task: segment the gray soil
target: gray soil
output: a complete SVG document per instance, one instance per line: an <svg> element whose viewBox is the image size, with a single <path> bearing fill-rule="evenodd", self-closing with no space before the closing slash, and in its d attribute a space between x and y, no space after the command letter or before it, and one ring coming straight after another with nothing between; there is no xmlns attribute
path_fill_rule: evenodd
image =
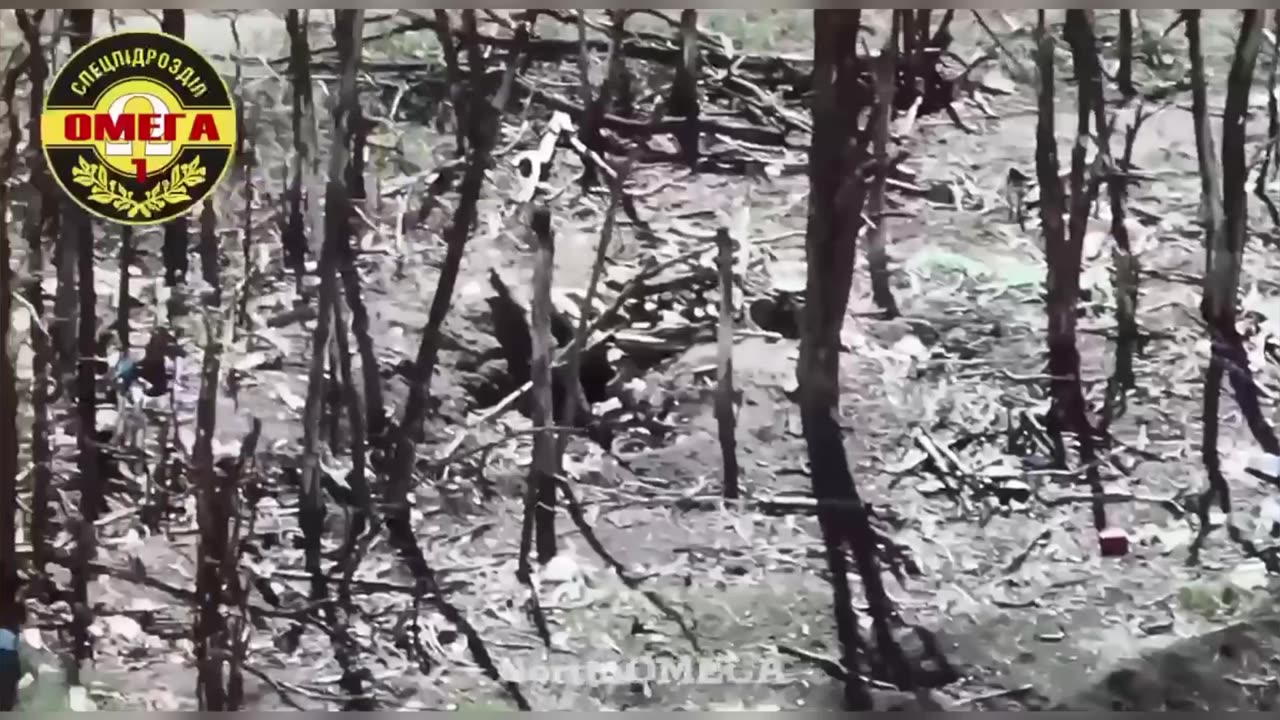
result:
<svg viewBox="0 0 1280 720"><path fill-rule="evenodd" d="M1066 480L1041 478L1038 500L1010 506L989 499L957 503L919 463L910 438L918 430L944 443L987 434L958 452L973 469L1020 462L1002 451L1010 414L1045 410L1043 276L1037 218L1022 231L999 200L1009 167L1031 174L1036 119L1029 87L1019 84L1012 94L990 99L997 118L985 120L971 105L961 110L974 135L931 117L917 128L910 165L922 186L948 186L953 203L901 198L890 249L902 321L872 321L869 281L861 258L844 335L841 411L859 490L888 518L896 540L910 549L923 574L887 586L908 621L935 630L964 679L934 691L944 704L967 709L1273 709L1280 690L1280 620L1274 618L1276 583L1217 531L1194 568L1186 563L1192 519L1175 509L1205 482L1199 459L1201 378L1207 357L1195 283L1203 263L1195 220L1199 188L1187 99L1181 97L1142 126L1134 163L1150 176L1131 196L1145 235L1140 323L1162 333L1136 362L1139 387L1112 433L1147 456L1116 450L1129 474L1105 473L1109 491L1138 498L1110 505L1110 520L1135 538L1128 556L1100 558L1087 503L1062 498L1086 493ZM594 504L591 520L604 546L693 624L703 655L750 664L778 658L778 644L836 658L827 581L815 522L803 516L772 517L733 508L681 511L679 497L714 495L719 485L719 454L710 402L715 345L695 345L644 375L647 394L674 400L671 438L627 453L629 471L582 444L570 446L580 499ZM498 657L530 664L544 657L514 578L521 484L530 449L524 437L419 488L414 521L428 557ZM432 610L419 613L439 662L425 670L392 645L400 615L413 611L403 570L380 541L357 576L367 581L355 630L384 701L409 708L507 707L501 692L472 668L463 643ZM687 639L640 595L624 588L564 519L564 556L538 589L557 641L550 662L692 652ZM438 453L475 408L458 365L493 343L486 304L488 269L498 268L519 291L533 266L514 207L515 174L502 162L486 187L480 226L468 247L433 394L441 400L428 453ZM735 345L735 383L743 395L737 430L745 486L754 496L806 491L805 449L791 400L797 342L755 335ZM768 684L578 688L546 684L525 687L535 708L836 708L839 688L812 665L787 657L783 681ZM686 177L643 199L641 212L670 238L693 227L714 230L717 210L734 211L751 194L750 236L770 239L805 227L807 179L802 174L771 179ZM117 707L193 708L195 675L189 641L162 639L154 630L129 637L107 633L93 675L100 703ZM361 264L378 353L389 363L414 355L444 248L437 233L418 229L406 237L404 276L395 278L391 254L369 252ZM236 400L220 400L219 436L232 454L252 415L265 421L264 446L282 454L296 448L302 432L289 396L304 397L310 323L271 333L280 370L254 370ZM310 631L294 653L276 646L288 623L279 621L253 631L249 707L283 710L282 693L309 707L335 707L339 673L325 637ZM604 205L599 197L584 201L572 181L577 162L567 157L552 184L569 187L552 205L558 238L557 288L585 287ZM1087 396L1099 407L1111 361L1110 239L1094 234L1084 274L1094 293L1080 336ZM168 583L189 586L195 535L125 539L135 519L123 512L103 529L107 555L120 566L130 554ZM1241 470L1254 445L1228 396L1221 445L1239 515L1255 517L1269 490ZM102 617L153 604L176 633L189 626L189 613L160 592L105 577L96 588ZM1255 237L1245 257L1243 289L1262 294L1253 307L1265 315L1278 258L1257 237L1274 230L1254 202ZM257 570L299 601L306 588L298 550L275 549ZM278 161L289 144L287 106L266 97L281 87L261 80L266 154ZM282 21L265 11L242 19L247 54L282 55ZM1226 13L1212 14L1206 37L1216 88L1223 87L1233 25ZM803 273L803 241L797 236L770 244L768 265L778 286ZM201 51L230 53L226 19L188 15L188 34ZM446 156L451 139L407 126L400 134L425 167ZM180 413L193 412L200 350L188 341L192 354L180 367ZM676 253L623 228L614 257ZM1073 91L1064 86L1058 98L1060 155L1065 159L1074 128ZM289 307L289 280L256 296L252 311L262 318ZM472 430L481 443L529 423L514 412ZM637 170L635 188L651 188L684 171L662 166ZM967 51L990 42L963 12L956 35ZM292 510L264 511L261 525L297 532ZM482 480L496 485L500 497L481 503L474 487ZM279 252L264 209L259 242ZM1263 135L1265 104L1255 109L1250 136ZM404 384L396 378L388 390L401 408ZM1276 369L1264 366L1259 380L1274 388ZM388 232L395 208L385 207L382 220ZM1168 53L1183 53L1179 30Z"/></svg>

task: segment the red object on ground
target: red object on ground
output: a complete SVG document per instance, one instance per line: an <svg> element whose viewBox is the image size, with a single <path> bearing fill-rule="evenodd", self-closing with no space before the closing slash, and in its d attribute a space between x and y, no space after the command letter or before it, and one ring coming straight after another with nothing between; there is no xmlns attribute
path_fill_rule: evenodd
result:
<svg viewBox="0 0 1280 720"><path fill-rule="evenodd" d="M1105 528L1099 532L1099 543L1102 557L1118 557L1127 555L1129 548L1129 537L1123 529L1115 528Z"/></svg>

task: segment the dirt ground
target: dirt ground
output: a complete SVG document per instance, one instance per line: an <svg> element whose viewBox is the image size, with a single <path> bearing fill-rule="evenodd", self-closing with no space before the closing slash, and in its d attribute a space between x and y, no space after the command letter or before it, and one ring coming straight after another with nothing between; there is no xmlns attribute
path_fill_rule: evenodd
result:
<svg viewBox="0 0 1280 720"><path fill-rule="evenodd" d="M1209 352L1198 318L1200 251L1196 218L1199 188L1187 96L1176 95L1141 127L1133 159L1147 179L1132 191L1144 272L1138 319L1155 334L1136 363L1139 387L1113 428L1124 473L1105 467L1108 493L1132 498L1109 506L1110 518L1136 541L1127 557L1100 558L1083 490L1060 478L1027 476L1038 492L1025 504L949 497L922 464L912 439L917 432L952 445L978 477L1027 466L1003 447L1012 417L1046 409L1042 251L1037 218L1021 230L1000 199L1010 167L1032 175L1036 116L1028 83L1009 82L1010 94L989 96L991 119L969 104L960 109L971 135L936 117L919 123L908 166L934 198L898 198L889 251L902 320L876 321L862 257L844 330L841 411L858 487L914 556L922 575L887 585L907 620L935 631L964 679L935 691L944 705L966 709L1037 708L1272 708L1280 691L1280 626L1268 619L1279 584L1217 531L1194 568L1185 562L1193 527L1184 503L1205 481L1199 458L1201 380ZM579 494L604 545L693 624L704 656L750 664L779 659L779 644L826 657L838 657L816 523L803 516L774 517L732 507L682 511L677 500L716 493L720 460L710 399L716 348L699 344L645 374L646 393L675 402L663 420L674 429L659 446L638 442L620 453L630 470L582 444L571 447ZM531 664L544 657L515 580L520 485L530 450L522 438L419 487L413 520L426 555L498 657ZM406 577L381 540L360 571L362 616L353 625L382 702L407 709L508 707L497 687L474 671L462 639L433 611L417 611L438 661L425 668L393 644L413 610ZM776 288L802 279L807 180L803 173L770 178L690 176L677 167L641 167L633 181L653 230L689 243L749 202L751 233ZM554 627L552 662L692 653L688 641L639 594L625 588L563 520L563 557L544 571L539 595ZM464 389L466 360L490 345L487 272L526 280L533 264L514 210L515 174L501 157L481 200L481 224L469 243L433 393L442 402L431 426L433 453L453 440L460 424L484 411ZM160 614L174 636L190 625L189 613L153 589L103 577L95 594L103 633L92 688L100 705L125 708L188 709L196 707L190 642L152 629L122 632L112 618ZM756 332L739 337L734 354L735 384L743 393L737 433L746 491L755 496L806 492L805 449L792 401L797 342ZM839 688L810 663L784 657L784 680L764 684L585 688L530 684L524 689L536 709L838 708ZM377 229L365 232L361 269L380 359L390 365L414 354L444 249L437 232L413 230L399 255L387 247L395 207L386 204ZM233 454L253 415L265 423L263 444L274 456L297 449L310 326L295 323L245 351L272 369L252 368L236 400L220 399L218 440ZM293 652L281 648L284 620L253 630L250 708L335 707L339 674L326 638L310 630ZM1110 238L1100 230L1087 240L1081 342L1086 394L1099 408L1113 353ZM557 290L585 287L605 202L574 185L575 160L556 172ZM136 516L123 504L103 527L105 560L120 565L130 555L172 585L190 585L195 534L141 537ZM1277 322L1275 229L1253 201L1253 238L1244 262L1245 309ZM1239 516L1258 518L1270 491L1242 470L1254 447L1228 397L1221 446ZM289 146L288 114L277 79L246 66L261 105L263 156ZM301 600L306 589L299 550L277 547L256 562L283 597ZM1206 50L1219 109L1235 26L1227 13L1207 13ZM245 54L282 55L282 22L266 12L240 21ZM424 168L448 156L451 138L408 123L396 132ZM230 53L225 19L188 14L188 35L201 51ZM180 415L192 416L200 352L190 336L178 374ZM803 48L806 18L772 18L775 34L734 39ZM291 305L291 282L282 276L251 302L255 318L277 314ZM264 510L259 532L297 533L290 491ZM623 226L613 259L676 254ZM1021 12L994 27L1026 69L1031 65ZM992 43L964 11L954 30L962 56ZM1060 148L1069 147L1074 128L1074 92L1063 84L1057 101ZM279 265L278 238L264 197L254 242ZM473 429L478 443L530 424L512 411ZM1249 137L1260 146L1266 119L1264 92L1254 105ZM710 26L747 33L731 13L708 13ZM261 189L279 194L281 169L259 176ZM475 488L483 480L499 488L499 498L481 501ZM1180 30L1163 51L1175 60L1185 54ZM1172 15L1153 12L1143 16L1158 35ZM398 409L406 392L398 376L387 387ZM1264 388L1275 388L1275 367L1257 369ZM112 259L116 230L99 228ZM1018 70L1004 57L997 65L1006 80ZM1265 68L1275 47L1266 44L1258 65ZM157 230L139 240L158 248Z"/></svg>

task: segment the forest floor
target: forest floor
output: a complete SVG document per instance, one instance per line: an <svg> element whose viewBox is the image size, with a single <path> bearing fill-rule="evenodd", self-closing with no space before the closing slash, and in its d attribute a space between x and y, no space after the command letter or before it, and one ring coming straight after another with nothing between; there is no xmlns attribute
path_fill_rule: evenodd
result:
<svg viewBox="0 0 1280 720"><path fill-rule="evenodd" d="M1113 428L1115 466L1104 466L1112 522L1134 538L1127 556L1100 558L1085 489L1063 477L1021 475L1030 460L1010 454L1004 443L1021 413L1046 410L1044 260L1035 213L1023 229L1009 219L1002 191L1010 167L1034 176L1034 90L1004 55L986 84L1009 90L988 99L994 118L960 105L970 135L940 117L919 122L907 164L931 196L896 198L889 250L901 320L877 320L861 256L844 334L841 411L858 488L914 557L922 574L887 586L906 619L934 631L964 679L935 691L944 705L968 709L1165 707L1273 709L1280 692L1280 624L1265 621L1280 585L1217 530L1194 568L1185 562L1195 517L1185 509L1206 478L1199 457L1201 386L1209 348L1199 316L1199 188L1188 95L1179 93L1141 127L1133 160L1146 177L1130 194L1144 270L1138 320L1153 336L1135 363L1139 386ZM748 666L781 661L784 677L762 684L589 687L526 684L535 709L838 707L839 686L811 664L777 654L779 644L835 658L830 594L815 521L727 506L680 510L680 498L714 496L719 486L719 451L711 402L716 347L712 339L643 371L644 394L671 403L661 421L674 428L660 443L637 441L624 451L629 470L582 443L570 445L577 491L604 546L691 622L703 655ZM544 571L539 590L556 646L546 661L515 580L521 484L530 453L523 435L417 486L415 534L447 587L499 658L524 665L694 654L686 639L638 593L625 588L564 519L562 557ZM500 157L481 201L481 222L469 243L432 394L440 400L426 453L440 453L469 421L476 444L530 427L514 410L475 424L484 410L467 391L467 361L494 344L487 305L489 269L499 269L519 296L533 267L515 209L516 173ZM360 570L354 631L381 702L403 708L507 707L499 688L475 671L462 641L442 618L423 608L418 616L439 662L426 670L394 644L413 605L399 562L380 539ZM803 173L749 179L646 166L631 181L654 231L694 244L749 203L749 247L756 239L774 288L802 284L807 178ZM157 589L103 576L93 589L101 634L92 690L103 707L195 708L189 611ZM785 394L793 385L798 342L756 331L735 344L734 381L742 396L737 432L744 487L752 497L808 491L797 410ZM234 455L252 417L263 420L263 472L278 478L271 459L297 452L310 322L258 332L263 341L226 360L245 371L237 399L219 398L219 453ZM396 210L388 202L378 232L366 232L360 266L379 356L388 367L414 355L444 247L436 231L413 230L398 255L383 240ZM250 647L249 708L335 707L340 674L327 638L311 629L296 648L282 648L287 622L255 628ZM1110 240L1100 219L1086 243L1080 342L1086 395L1098 409L1114 355ZM606 201L573 183L577 159L566 157L551 182L566 189L551 202L557 233L556 287L564 292L585 287ZM124 568L134 556L154 579L189 587L197 535L186 529L148 538L125 499L101 525L104 563ZM1255 200L1241 293L1264 327L1280 323L1275 230ZM278 197L289 134L285 86L247 65L261 107L259 192ZM1254 444L1228 397L1220 446L1242 525L1276 500L1244 470ZM704 20L742 42L804 51L809 14L790 11L752 23L711 11ZM254 561L288 603L306 596L300 553L286 540ZM1219 113L1236 24L1227 12L1206 12L1206 54ZM394 131L424 170L451 157L452 136L406 120ZM958 494L948 494L913 439L921 435L954 449L970 472ZM283 55L283 22L265 12L241 19L246 54ZM259 508L258 535L296 536L294 491L285 489ZM190 330L176 379L179 417L193 418L201 352ZM627 263L647 254L671 256L686 248L654 245L623 222L611 256L624 278ZM230 53L226 20L189 14L188 37L201 51ZM277 271L276 281L255 290L250 313L260 320L292 307L292 281ZM1011 473L1034 486L1029 501L1007 503L972 492ZM112 298L116 228L100 228L100 298ZM1075 126L1074 89L1060 82L1056 125L1061 148L1068 148ZM963 10L956 19L957 52L966 57L992 42ZM264 200L254 241L279 269L279 238ZM994 22L1005 44L1030 71L1030 35ZM1256 84L1251 148L1265 136L1265 92ZM1169 63L1184 63L1185 41L1177 30L1160 46ZM59 449L64 477L73 474L73 442ZM1271 390L1280 379L1275 367L1259 367L1260 383ZM1157 36L1172 16L1142 14ZM397 376L387 388L398 409L406 390ZM138 234L143 247L159 248L158 229ZM134 312L134 329L149 327L148 308ZM498 497L480 500L479 483L492 483ZM1261 78L1275 48L1269 43L1259 60ZM1139 65L1139 80L1158 82L1157 74ZM1031 12L1010 14L1013 23L1030 23ZM42 641L57 648L58 633L46 630ZM138 619L163 617L162 629Z"/></svg>

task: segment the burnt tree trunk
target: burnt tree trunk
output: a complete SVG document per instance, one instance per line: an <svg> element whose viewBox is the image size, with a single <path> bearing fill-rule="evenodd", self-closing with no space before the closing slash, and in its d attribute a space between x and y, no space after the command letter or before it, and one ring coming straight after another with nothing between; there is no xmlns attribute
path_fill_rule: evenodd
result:
<svg viewBox="0 0 1280 720"><path fill-rule="evenodd" d="M325 196L321 310L332 313L334 334L346 332L339 321L341 310L337 297L337 257L345 249L350 252L350 220L352 213L352 195L344 180L350 182L351 152L348 144L352 139L353 124L361 122L357 84L365 13L361 10L340 10L335 13L334 35L340 67L338 95L333 114L333 130ZM365 672L359 665L359 650L350 633L348 608L330 605L326 614L333 629L332 638L336 658L343 672L340 684L348 696L346 710L367 711L375 709L370 699L366 697ZM350 563L357 560L352 541L363 533L371 506L370 490L361 466L359 474L353 470L347 477L356 501L344 550L348 557L344 559L342 594L349 594ZM347 366L342 373L345 337L339 337L333 344L338 362L331 362L330 375L339 377L342 399L349 411L359 415L358 403L353 401L350 383L349 352L345 353ZM353 437L353 442L363 455L364 438ZM354 279L356 303L360 308L358 281ZM315 489L320 484L316 476L308 487ZM321 341L318 336L313 351L321 351ZM364 430L358 423L351 430Z"/></svg>
<svg viewBox="0 0 1280 720"><path fill-rule="evenodd" d="M19 453L17 376L10 352L10 343L13 276L8 222L4 215L9 206L9 186L16 164L21 133L18 111L14 101L18 79L26 72L30 62L25 55L30 49L20 45L10 52L0 91L0 101L6 109L0 131L0 632L15 640L21 630L23 607L18 592L17 526L18 502L17 478ZM0 649L0 711L11 711L16 703L19 679L17 649L6 642ZM38 318L32 318L30 325L34 336Z"/></svg>
<svg viewBox="0 0 1280 720"><path fill-rule="evenodd" d="M669 106L671 115L684 118L684 122L675 134L685 162L692 169L696 169L700 154L699 103L697 87L699 52L699 37L697 27L697 9L684 9L681 14L679 42L681 51L681 62L676 68L676 75L671 88Z"/></svg>
<svg viewBox="0 0 1280 720"><path fill-rule="evenodd" d="M291 126L294 156L291 161L292 174L286 194L286 217L282 235L282 242L286 265L295 273L297 288L301 292L307 251L306 226L304 211L304 177L313 164L314 138L309 129L315 125L311 120L314 110L310 68L310 51L307 30L308 11L286 10L286 26L290 39L289 68L292 90ZM312 197L309 202L318 202Z"/></svg>
<svg viewBox="0 0 1280 720"><path fill-rule="evenodd" d="M1217 448L1221 388L1224 375L1233 389L1237 404L1256 441L1267 454L1280 455L1280 444L1261 410L1258 394L1242 339L1236 327L1238 288L1247 227L1247 195L1244 188L1248 172L1245 156L1246 119L1250 89L1261 42L1264 14L1252 9L1244 11L1229 77L1223 117L1222 161L1220 167L1213 150L1198 9L1184 12L1191 64L1192 105L1202 197L1201 205L1206 249L1204 284L1201 311L1209 330L1212 350L1204 388L1202 458L1210 482L1201 496L1198 511L1200 528L1191 548L1189 560L1196 563L1200 548L1210 531L1209 512L1215 500L1227 516L1228 535L1250 555L1261 556L1271 572L1280 572L1280 561L1273 550L1261 554L1231 521L1230 489L1222 470Z"/></svg>
<svg viewBox="0 0 1280 720"><path fill-rule="evenodd" d="M462 158L466 156L468 119L467 95L462 85L462 77L458 59L458 48L453 36L449 11L444 9L436 9L434 13L436 22L436 36L441 46L446 68L446 81L448 82L450 99L453 105L455 141L455 157Z"/></svg>
<svg viewBox="0 0 1280 720"><path fill-rule="evenodd" d="M116 330L121 358L127 357L131 346L130 336L131 332L130 313L132 308L131 295L131 280L130 269L134 261L134 239L132 226L122 225L120 229L120 243L118 259L118 271L120 275L118 287L119 302L117 307Z"/></svg>
<svg viewBox="0 0 1280 720"><path fill-rule="evenodd" d="M54 249L54 263L57 269L57 290L54 301L54 316L51 326L56 352L58 375L64 389L69 376L76 368L76 325L77 315L76 282L78 252L83 243L81 237L92 233L91 220L87 213L74 202L61 202L60 231ZM71 10L66 12L71 52L76 52L91 41L94 10Z"/></svg>
<svg viewBox="0 0 1280 720"><path fill-rule="evenodd" d="M46 226L55 225L59 209L59 192L47 166L40 140L41 103L29 103L27 162L31 175L32 190L23 229L28 254L27 261L28 277L24 293L34 315L31 336L33 355L31 397L33 419L31 450L33 485L30 527L33 567L38 578L44 579L49 556L51 485L52 478L48 403L50 352L50 337L40 328L44 318L45 301L42 283L45 267L43 239ZM32 97L43 97L49 70L41 40L41 26L45 11L28 12L16 9L18 24L30 49L28 73Z"/></svg>
<svg viewBox="0 0 1280 720"><path fill-rule="evenodd" d="M586 36L587 29L585 16L586 10L581 8L577 13L577 30L579 47L578 60L579 86L579 96L584 110L579 128L578 139L589 151L600 152L601 148L600 128L603 122L604 104L596 102L592 95L590 76L590 51ZM584 162L581 183L584 191L588 190L597 183L596 170L592 163Z"/></svg>
<svg viewBox="0 0 1280 720"><path fill-rule="evenodd" d="M1273 46L1272 55L1268 70L1267 87L1267 104L1268 124L1267 139L1261 166L1255 181L1254 194L1267 210L1274 225L1280 226L1280 210L1266 192L1267 185L1275 179L1280 163L1276 153L1280 148L1280 101L1276 95L1277 73L1280 68L1280 51ZM1274 16L1272 38L1280 38L1280 10Z"/></svg>
<svg viewBox="0 0 1280 720"><path fill-rule="evenodd" d="M1138 94L1133 82L1132 72L1133 58L1133 9L1121 9L1119 23L1119 34L1117 50L1119 57L1119 65L1116 78L1118 88L1124 97L1129 98Z"/></svg>
<svg viewBox="0 0 1280 720"><path fill-rule="evenodd" d="M464 41L468 51L471 80L469 139L470 158L463 179L457 209L445 236L448 247L410 378L410 393L402 421L392 428L384 451L390 454L384 491L385 522L391 545L402 558L415 581L415 594L427 599L466 637L471 656L489 678L499 682L522 710L530 707L516 683L502 678L479 635L459 610L447 602L413 532L408 503L417 456L416 443L421 437L430 391L430 382L438 356L442 325L450 307L464 250L476 213L476 206L498 129L497 108L505 107L514 83L514 76L529 36L529 26L522 22L517 27L516 40L509 53L502 83L492 102L484 102L482 79L485 61L478 39L475 12L467 9L463 13Z"/></svg>
<svg viewBox="0 0 1280 720"><path fill-rule="evenodd" d="M874 145L875 175L871 185L868 201L868 215L873 225L866 232L866 251L872 286L873 300L889 320L900 315L891 287L886 244L889 240L887 209L885 200L887 179L890 168L888 150L890 129L893 113L899 56L897 45L900 19L912 19L912 11L894 11L891 31L879 56L872 60L876 102L872 115L870 129ZM909 65L913 62L913 52L904 52L905 63ZM915 39L915 31L907 31L902 35Z"/></svg>
<svg viewBox="0 0 1280 720"><path fill-rule="evenodd" d="M94 242L92 225L86 212L72 203L64 203L63 231L59 245L62 249L64 265L59 267L58 300L65 302L66 297L78 297L78 307L74 315L78 321L76 350L63 357L76 360L64 367L76 369L76 403L79 498L79 513L75 549L75 565L72 575L72 604L74 661L68 668L75 677L68 677L70 684L80 684L79 671L81 665L93 657L92 638L89 631L93 618L88 599L89 566L96 554L96 522L101 504L102 490L97 470L98 449L96 441L96 402L93 358L96 354L96 297L94 279ZM93 11L69 11L73 52L88 43L92 33ZM58 312L60 319L70 320ZM68 282L64 291L63 278Z"/></svg>
<svg viewBox="0 0 1280 720"><path fill-rule="evenodd" d="M1108 527L1101 483L1095 463L1094 436L1080 382L1080 360L1076 337L1076 322L1083 244L1096 185L1086 177L1086 143L1074 142L1071 156L1069 226L1064 237L1061 216L1064 205L1054 130L1054 84L1052 42L1042 21L1039 28L1039 64L1041 76L1036 154L1037 173L1044 200L1041 206L1048 271L1047 286L1048 342L1052 400L1050 417L1055 436L1067 431L1075 435L1093 497L1092 512L1095 529L1100 531ZM1095 104L1101 100L1101 76L1092 28L1085 10L1067 10L1065 32L1072 51L1073 68L1079 84L1076 137L1088 138ZM1066 457L1060 457L1060 464L1065 467Z"/></svg>
<svg viewBox="0 0 1280 720"><path fill-rule="evenodd" d="M1133 123L1125 132L1124 147L1120 162L1112 165L1107 179L1112 217L1111 232L1116 244L1112 253L1116 302L1116 315L1117 327L1115 367L1106 391L1100 433L1105 439L1113 421L1124 413L1127 405L1126 395L1135 385L1133 358L1142 341L1142 336L1137 320L1137 310L1140 294L1140 262L1132 247L1132 243L1125 220L1127 192L1135 140L1145 118L1139 107Z"/></svg>
<svg viewBox="0 0 1280 720"><path fill-rule="evenodd" d="M203 202L199 218L199 232L198 251L201 261L201 278L212 288L208 304L214 307L220 306L222 289L221 278L221 257L218 233L219 219L212 196Z"/></svg>
<svg viewBox="0 0 1280 720"><path fill-rule="evenodd" d="M357 252L352 243L349 222L351 211L348 206L343 220L344 228L337 236L337 266L346 302L351 311L351 325L356 341L356 346L360 361L365 407L365 428L368 438L376 444L383 442L387 427L387 419L382 388L380 366L371 334L369 314L364 300L359 272L356 262Z"/></svg>
<svg viewBox="0 0 1280 720"><path fill-rule="evenodd" d="M189 269L188 251L189 247L189 217L185 214L164 224L163 257L166 284L172 286L184 283ZM161 31L181 39L185 39L185 12L181 10L163 10Z"/></svg>
<svg viewBox="0 0 1280 720"><path fill-rule="evenodd" d="M330 355L329 345L333 306L337 289L332 277L333 254L327 243L322 247L318 268L320 275L318 318L312 340L312 348L308 376L308 391L304 405L301 481L299 508L299 523L304 539L304 564L311 581L309 597L315 603L327 598L327 581L321 562L322 537L326 510L320 482L321 469L319 465L320 423L326 383L325 367Z"/></svg>
<svg viewBox="0 0 1280 720"><path fill-rule="evenodd" d="M720 293L717 339L717 384L715 394L714 411L722 460L722 493L724 498L736 500L740 495L740 470L737 458L735 396L733 378L734 316L733 288L734 266L733 240L728 231L722 227L716 235Z"/></svg>
<svg viewBox="0 0 1280 720"><path fill-rule="evenodd" d="M1209 326L1215 355L1221 353L1230 370L1228 377L1243 415L1255 439L1267 453L1280 456L1280 444L1260 408L1257 391L1236 325L1236 308L1242 259L1247 239L1247 194L1243 188L1248 172L1245 154L1247 113L1251 85L1262 36L1262 14L1254 10L1246 10L1229 75L1224 115L1220 191L1221 217L1206 245L1206 271L1202 314Z"/></svg>
<svg viewBox="0 0 1280 720"><path fill-rule="evenodd" d="M865 137L848 120L859 115L859 62L856 52L861 11L814 11L815 55L813 112L814 126L810 155L810 193L806 248L807 276L803 328L797 372L802 417L815 499L819 505L818 516L834 591L835 617L846 677L845 700L848 709L870 709L870 695L861 678L860 659L863 647L847 581L846 544L852 550L865 591L879 649L889 660L895 682L904 687L911 686L910 671L891 630L892 609L884 589L876 552L877 539L853 479L838 418L840 335L847 309L866 188L862 168L869 156Z"/></svg>
<svg viewBox="0 0 1280 720"><path fill-rule="evenodd" d="M556 553L555 517L556 513L556 436L552 428L555 424L552 385L552 357L556 343L551 331L552 305L551 293L554 268L554 242L549 211L540 207L532 216L531 227L537 250L533 280L530 326L531 349L530 372L532 382L531 401L531 414L534 427L542 429L534 438L533 456L527 482L525 518L521 547L522 556L527 558L530 529L535 534L538 561L543 564L549 563Z"/></svg>
<svg viewBox="0 0 1280 720"><path fill-rule="evenodd" d="M483 88L484 58L477 37L476 19L473 11L465 11L463 17L469 57L471 89L472 94L467 103L469 108L470 158L461 183L459 203L445 235L447 250L412 373L413 377L402 426L415 442L421 435L420 427L425 411L430 381L437 358L441 327L450 307L464 250L476 216L476 207L498 130L498 108L505 106L506 98L495 98L492 103L484 102ZM514 46L513 53L521 52L522 42ZM523 40L527 43L527 28L524 28ZM515 64L514 54L508 64Z"/></svg>
<svg viewBox="0 0 1280 720"><path fill-rule="evenodd" d="M1246 127L1251 87L1262 38L1262 29L1265 13L1255 10L1245 10L1227 83L1222 144L1223 233L1215 242L1208 245L1204 317L1214 331L1229 333L1220 337L1229 338L1232 346L1241 346L1241 341L1235 331L1236 308L1241 267L1248 236L1248 194L1243 190L1249 170L1246 158ZM1280 454L1280 447L1260 411L1245 409L1245 416L1255 436L1269 454ZM1230 381L1240 404L1258 402L1247 362L1242 366L1243 372L1231 371Z"/></svg>
<svg viewBox="0 0 1280 720"><path fill-rule="evenodd" d="M228 520L223 490L214 465L213 444L217 420L217 397L221 372L222 330L217 320L207 322L207 339L203 354L199 395L197 401L196 435L192 451L192 468L196 490L199 533L197 583L198 606L194 636L197 667L198 698L201 710L217 712L227 709L224 664L228 644L226 620L222 613L225 574L235 573L235 568L223 568L223 561L227 558Z"/></svg>

